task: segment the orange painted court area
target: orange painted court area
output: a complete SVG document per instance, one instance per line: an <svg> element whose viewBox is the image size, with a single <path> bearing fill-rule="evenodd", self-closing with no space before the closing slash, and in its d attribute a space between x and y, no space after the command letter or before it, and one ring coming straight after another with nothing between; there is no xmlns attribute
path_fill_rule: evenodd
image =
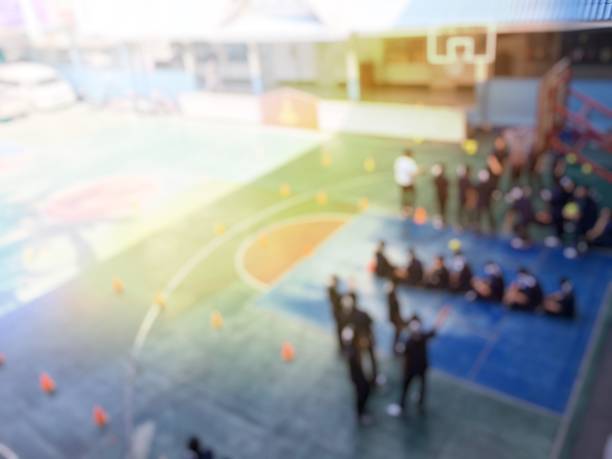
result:
<svg viewBox="0 0 612 459"><path fill-rule="evenodd" d="M304 258L312 254L315 248L325 240L334 232L347 222L348 218L339 216L323 217L306 221L298 221L277 225L259 234L248 246L244 252L242 262L245 270L257 281L270 286L297 263Z"/></svg>

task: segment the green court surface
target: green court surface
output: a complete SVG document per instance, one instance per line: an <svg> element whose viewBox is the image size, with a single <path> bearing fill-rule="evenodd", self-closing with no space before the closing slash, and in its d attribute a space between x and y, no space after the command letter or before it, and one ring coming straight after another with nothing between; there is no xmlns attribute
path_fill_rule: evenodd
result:
<svg viewBox="0 0 612 459"><path fill-rule="evenodd" d="M188 206L186 211L145 231L110 256L87 266L63 286L0 318L0 349L8 361L0 370L0 411L0 440L25 458L123 458L129 448L128 441L146 426L154 428L151 457L179 457L186 438L195 432L223 458L293 458L533 458L548 457L570 412L563 415L491 391L436 370L432 372L427 416L422 417L413 412L401 420L386 417L385 406L396 398L399 384L399 364L387 356L381 362L390 381L372 396L373 426L359 428L354 420L352 391L345 362L338 355L332 332L291 313L255 305L266 291L244 279L236 265L236 255L247 242L276 224L318 214L391 214L397 211L397 192L391 172L394 159L407 144L413 146L418 164L427 170L436 162L445 162L450 172L462 161L481 166L483 155L468 156L456 145L411 142L354 135L341 135L319 140L274 169L252 178L211 200L197 201L211 192L211 183L197 183L168 202ZM419 179L419 204L433 213L434 205L428 174ZM39 372L51 373L58 385L57 393L49 398L37 388ZM97 403L109 412L111 423L101 432L91 421L91 410ZM149 130L150 139L137 148L153 148L156 157L173 146L155 143L156 135ZM295 348L295 360L288 363L281 360L281 346L287 341ZM123 294L115 294L110 286L116 277L126 285ZM211 316L217 311L224 318L221 329L211 326ZM487 150L492 138L481 137L481 153ZM161 162L171 164L179 155L174 153ZM166 306L154 304L160 291ZM240 139L240 127L235 125L236 139ZM236 167L250 168L249 160Z"/></svg>

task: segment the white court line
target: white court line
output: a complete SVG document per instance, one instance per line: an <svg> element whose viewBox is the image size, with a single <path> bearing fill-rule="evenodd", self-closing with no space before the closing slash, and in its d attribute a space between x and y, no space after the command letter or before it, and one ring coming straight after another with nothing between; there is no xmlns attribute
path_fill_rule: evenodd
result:
<svg viewBox="0 0 612 459"><path fill-rule="evenodd" d="M355 214L345 213L323 213L312 214L286 219L261 229L254 235L245 239L241 244L235 255L234 260L235 268L242 280L256 290L265 291L269 290L271 285L261 281L251 274L244 266L244 258L247 250L258 240L265 235L283 227L292 225L325 221L338 221L342 220L343 222L338 229L342 228ZM292 263L290 267L293 267L301 258ZM335 231L332 232L324 238L328 239Z"/></svg>
<svg viewBox="0 0 612 459"><path fill-rule="evenodd" d="M592 365L592 361L596 346L600 341L604 323L604 316L607 312L612 291L612 283L608 283L602 304L600 306L595 324L595 330L591 335L585 355L583 356L578 375L573 386L568 405L569 407L565 412L561 421L561 425L558 431L554 441L550 456L551 459L556 459L560 457L562 452L572 419L574 418L581 392L586 380L588 371Z"/></svg>
<svg viewBox="0 0 612 459"><path fill-rule="evenodd" d="M223 244L235 236L275 214L301 203L307 202L316 196L317 191L309 191L286 199L265 209L261 212L233 226L225 233L206 244L183 264L162 290L162 294L168 299L175 290L184 282L194 269ZM157 304L151 303L138 331L132 347L131 355L133 359L138 357L155 322L160 312L160 308ZM353 178L334 186L327 187L327 191L335 191L345 188L352 188L364 182L374 182L383 177L388 178L390 174L386 172Z"/></svg>
<svg viewBox="0 0 612 459"><path fill-rule="evenodd" d="M7 459L19 459L16 453L7 446L1 443L0 444L0 458Z"/></svg>

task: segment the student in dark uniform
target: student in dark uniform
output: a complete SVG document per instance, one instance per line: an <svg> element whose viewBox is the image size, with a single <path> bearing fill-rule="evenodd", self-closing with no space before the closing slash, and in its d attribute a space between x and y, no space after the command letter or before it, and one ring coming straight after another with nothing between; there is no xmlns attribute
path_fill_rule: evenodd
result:
<svg viewBox="0 0 612 459"><path fill-rule="evenodd" d="M577 186L575 192L575 199L578 206L580 215L576 224L576 234L574 239L576 244L578 244L586 239L587 232L595 226L599 213L598 205L592 196L589 189L585 186Z"/></svg>
<svg viewBox="0 0 612 459"><path fill-rule="evenodd" d="M437 164L432 167L433 184L436 191L438 210L442 224L445 224L447 220L446 209L447 209L448 193L449 183L445 173L445 166L442 164Z"/></svg>
<svg viewBox="0 0 612 459"><path fill-rule="evenodd" d="M555 246L563 242L565 233L565 221L563 215L563 210L572 197L575 188L572 180L568 177L562 177L553 188L552 192L550 192L549 205L550 218L554 231L554 236L547 238L546 243L550 246Z"/></svg>
<svg viewBox="0 0 612 459"><path fill-rule="evenodd" d="M367 415L366 406L371 390L371 384L365 373L362 363L362 354L356 333L351 326L346 326L342 332L343 344L347 359L350 378L355 390L356 400L356 409L357 419L360 424L365 425L369 424L371 418Z"/></svg>
<svg viewBox="0 0 612 459"><path fill-rule="evenodd" d="M421 261L416 254L415 250L411 247L408 251L408 262L405 269L400 273L401 280L408 285L413 286L418 286L422 284L423 278L423 265Z"/></svg>
<svg viewBox="0 0 612 459"><path fill-rule="evenodd" d="M542 304L543 298L543 294L540 283L534 275L525 268L519 268L516 280L510 286L504 296L504 302L509 308L514 309L528 311L532 311L536 309Z"/></svg>
<svg viewBox="0 0 612 459"><path fill-rule="evenodd" d="M397 347L399 341L400 335L406 324L401 314L401 310L399 301L397 297L396 285L394 281L389 281L385 286L387 295L387 299L389 318L390 323L393 325L395 332L392 347L392 353L396 354L400 352Z"/></svg>
<svg viewBox="0 0 612 459"><path fill-rule="evenodd" d="M586 238L589 245L599 247L612 247L612 223L611 212L609 208L605 207L600 210L599 216L594 226L587 233Z"/></svg>
<svg viewBox="0 0 612 459"><path fill-rule="evenodd" d="M426 394L427 378L427 372L429 365L428 352L427 347L429 340L437 334L435 329L427 331L423 330L422 324L420 318L415 315L409 320L408 327L408 335L403 337L402 343L404 359L403 378L402 388L399 403L390 405L387 410L388 414L392 416L398 416L402 414L405 408L406 400L412 380L416 378L420 380L420 388L418 405L421 413L424 413L424 407Z"/></svg>
<svg viewBox="0 0 612 459"><path fill-rule="evenodd" d="M357 305L349 295L342 298L343 309L348 310L348 319L346 323L354 330L355 338L360 350L369 356L371 373L369 378L372 384L376 383L378 376L378 365L375 350L375 337L372 329L373 321L368 313L361 309Z"/></svg>
<svg viewBox="0 0 612 459"><path fill-rule="evenodd" d="M534 209L531 197L531 189L528 187L516 187L511 191L512 199L512 203L510 208L514 219L513 224L513 229L514 237L510 244L515 248L521 248L528 244L531 240L529 229L531 225L536 222Z"/></svg>
<svg viewBox="0 0 612 459"><path fill-rule="evenodd" d="M502 302L504 294L505 286L503 275L501 268L498 264L492 261L486 261L484 268L484 277L475 277L472 282L473 291L468 293L468 299L472 300L477 298L493 302Z"/></svg>
<svg viewBox="0 0 612 459"><path fill-rule="evenodd" d="M203 446L198 438L193 436L188 439L187 445L187 459L214 459L214 455L213 451Z"/></svg>
<svg viewBox="0 0 612 459"><path fill-rule="evenodd" d="M497 136L494 141L493 149L491 151L490 155L493 156L502 167L505 165L507 159L509 154L508 149L506 142L502 136Z"/></svg>
<svg viewBox="0 0 612 459"><path fill-rule="evenodd" d="M460 165L457 169L458 204L457 210L458 208L457 218L459 225L463 228L470 226L473 220L473 215L472 215L476 202L469 202L474 200L475 190L471 181L471 170L469 165Z"/></svg>
<svg viewBox="0 0 612 459"><path fill-rule="evenodd" d="M343 351L343 344L341 336L341 332L344 325L344 322L342 314L341 295L338 290L338 278L336 275L332 275L328 281L327 290L328 297L331 309L332 317L334 319L337 335L339 350Z"/></svg>
<svg viewBox="0 0 612 459"><path fill-rule="evenodd" d="M481 233L483 229L482 222L483 216L488 222L491 233L496 231L496 224L493 209L493 188L490 175L488 171L483 169L478 172L478 182L476 186L477 198L477 228Z"/></svg>
<svg viewBox="0 0 612 459"><path fill-rule="evenodd" d="M560 290L547 296L544 301L544 311L549 315L567 318L574 318L576 314L575 296L572 283L566 278L561 278L560 283Z"/></svg>
<svg viewBox="0 0 612 459"><path fill-rule="evenodd" d="M425 279L424 283L427 288L438 289L449 289L449 272L445 265L443 256L440 255L435 258L434 263L430 270L425 274Z"/></svg>
<svg viewBox="0 0 612 459"><path fill-rule="evenodd" d="M385 253L385 242L381 240L379 243L375 252L375 261L376 265L375 272L377 276L381 277L390 278L394 277L395 273L395 268L390 262L387 257Z"/></svg>
<svg viewBox="0 0 612 459"><path fill-rule="evenodd" d="M451 259L450 268L450 289L455 292L466 292L471 289L472 284L473 272L465 257L461 251L456 251Z"/></svg>

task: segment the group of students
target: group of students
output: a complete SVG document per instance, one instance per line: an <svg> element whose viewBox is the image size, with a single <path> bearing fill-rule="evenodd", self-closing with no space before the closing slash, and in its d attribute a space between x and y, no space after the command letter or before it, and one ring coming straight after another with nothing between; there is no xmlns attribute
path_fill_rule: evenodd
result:
<svg viewBox="0 0 612 459"><path fill-rule="evenodd" d="M376 343L373 328L373 321L370 315L360 307L356 291L352 288L341 294L338 276L332 275L329 281L327 291L336 328L339 350L347 360L350 378L355 390L357 420L363 425L369 424L371 420L367 410L367 403L375 387L385 384L386 378L380 373L375 350ZM407 321L402 318L395 284L390 282L386 288L389 307L389 319L397 329L392 352L403 357L403 381L398 403L390 405L387 410L389 415L398 416L404 411L407 395L413 379L420 379L420 389L418 406L420 412L424 413L426 388L426 376L428 367L427 342L434 337L445 316L441 314L432 329L426 330L419 316L413 315Z"/></svg>
<svg viewBox="0 0 612 459"><path fill-rule="evenodd" d="M457 168L456 190L457 200L457 222L462 228L471 229L481 232L488 226L490 232L495 232L499 226L496 217L496 202L504 203L505 207L502 212L506 217L514 235L512 245L517 248L530 244L530 228L534 225L549 227L555 236L546 239L550 245L564 243L568 245L566 256L572 257L589 246L612 246L612 221L609 208L599 206L588 187L576 184L566 175L566 163L564 155L555 154L551 157L549 171L545 170L544 154L531 153L521 158L516 149L509 149L503 137L499 136L495 139L493 148L486 157L486 166L477 172L475 178L469 165L463 164ZM402 213L407 217L411 214L416 198L415 180L420 171L415 161L411 150L407 149L396 161L394 167L395 180L400 188ZM435 191L438 219L435 223L440 227L448 222L449 193L451 187L444 164L434 164L431 170L433 187ZM534 189L539 189L546 210L537 212ZM501 185L502 177L508 169L508 191L504 192ZM549 174L551 186L544 189L542 177ZM525 176L527 184L520 184Z"/></svg>
<svg viewBox="0 0 612 459"><path fill-rule="evenodd" d="M413 248L408 249L408 262L403 266L395 266L389 259L385 252L385 242L380 240L374 255L374 270L377 275L388 279L392 282L438 290L446 290L464 294L470 300L480 299L492 302L500 302L512 309L527 311L540 311L552 316L571 318L576 316L576 304L573 286L570 280L565 277L561 277L559 290L546 296L537 277L526 268L520 267L513 282L506 288L501 267L495 261L487 261L484 266L484 275L480 277L474 275L472 268L461 250L454 251L448 264L442 255L436 256L430 268L425 270L423 262L418 258Z"/></svg>

